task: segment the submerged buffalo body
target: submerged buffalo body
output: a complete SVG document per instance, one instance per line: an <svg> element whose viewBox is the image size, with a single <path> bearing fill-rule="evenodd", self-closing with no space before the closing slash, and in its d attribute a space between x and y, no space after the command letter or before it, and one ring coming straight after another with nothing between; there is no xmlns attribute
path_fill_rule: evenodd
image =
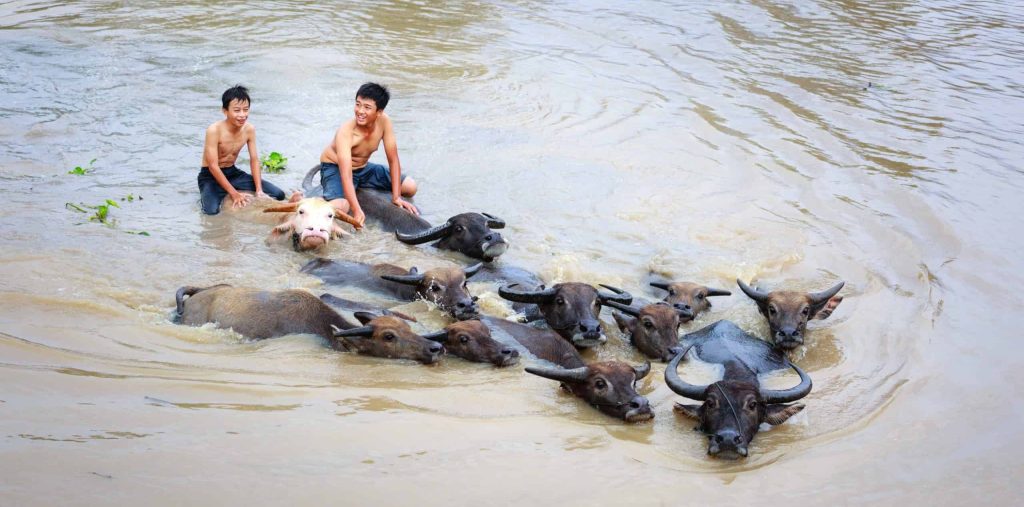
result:
<svg viewBox="0 0 1024 507"><path fill-rule="evenodd" d="M316 334L327 340L333 348L382 357L414 359L424 363L435 363L443 352L443 347L412 332L408 324L394 316L360 312L355 315L365 326L359 327L347 320L312 294L299 290L265 291L220 285L205 288L184 286L176 292L176 311L181 324L196 326L212 322L222 328L229 328L250 339L263 339L293 334Z"/></svg>
<svg viewBox="0 0 1024 507"><path fill-rule="evenodd" d="M825 320L842 301L843 296L836 296L845 283L841 281L829 289L815 293L807 293L798 291L780 290L765 292L753 288L737 278L737 283L745 294L756 302L759 310L768 320L772 342L778 347L788 350L793 349L803 344L807 323L811 319Z"/></svg>
<svg viewBox="0 0 1024 507"><path fill-rule="evenodd" d="M666 383L672 391L684 397L704 402L700 405L675 404L677 411L698 421L698 429L708 436L708 454L726 458L747 456L750 444L762 423L778 425L804 408L803 404L786 404L804 398L812 389L811 379L800 369L790 363L778 350L748 334L731 322L720 321L683 337L680 351L669 363L665 372ZM691 348L702 361L724 365L723 379L708 385L693 385L682 380L676 369ZM800 385L786 390L769 390L761 387L757 375L786 368L793 368L800 377Z"/></svg>
<svg viewBox="0 0 1024 507"><path fill-rule="evenodd" d="M571 282L557 284L549 288L542 287L535 290L523 290L510 285L501 287L498 294L503 298L514 302L534 304L537 312L544 320L550 328L577 347L586 348L604 343L607 339L601 327L598 317L603 303L614 302L629 304L633 298L628 292L606 285L601 286L613 292L600 291L588 284Z"/></svg>
<svg viewBox="0 0 1024 507"><path fill-rule="evenodd" d="M402 300L411 301L419 298L434 303L454 318L463 320L475 318L478 314L476 298L470 295L467 288L467 279L475 274L480 268L480 264L464 268L434 268L421 273L414 268L408 270L389 264L368 265L349 261L337 261L319 258L311 261L301 268L302 272L314 275L333 285L353 286L387 294Z"/></svg>

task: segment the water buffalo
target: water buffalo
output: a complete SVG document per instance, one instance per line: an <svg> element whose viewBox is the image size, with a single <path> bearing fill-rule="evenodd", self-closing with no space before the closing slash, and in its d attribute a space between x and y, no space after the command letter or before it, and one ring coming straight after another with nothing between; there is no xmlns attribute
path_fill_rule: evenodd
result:
<svg viewBox="0 0 1024 507"><path fill-rule="evenodd" d="M358 328L313 295L301 290L264 291L221 284L205 288L189 286L181 287L176 294L176 313L181 324L196 326L211 322L222 328L229 328L250 339L263 339L291 334L317 334L326 340L333 348L384 357L413 359L428 364L437 361L443 351L443 347L412 332L407 323L392 315L378 315L358 311L355 317L366 325Z"/></svg>
<svg viewBox="0 0 1024 507"><path fill-rule="evenodd" d="M620 330L628 334L631 343L648 358L666 361L670 360L676 353L675 347L679 346L679 329L684 315L693 318L689 311L682 312L666 303L662 302L646 305L638 309L630 306L608 301L606 305L619 310L627 315L617 312L613 312L613 316Z"/></svg>
<svg viewBox="0 0 1024 507"><path fill-rule="evenodd" d="M687 398L704 402L700 405L676 404L675 409L688 417L699 420L698 429L708 436L708 454L725 458L747 457L749 445L763 422L773 425L780 424L804 408L803 404L785 404L803 398L811 391L812 382L805 372L788 362L780 352L764 342L746 333L730 321L719 321L698 331L684 336L682 345L665 370L666 383L672 391ZM698 357L707 362L722 364L725 368L723 379L706 386L693 385L682 380L677 373L678 365L691 348L695 350ZM792 367L800 377L800 385L789 389L773 390L761 388L757 374Z"/></svg>
<svg viewBox="0 0 1024 507"><path fill-rule="evenodd" d="M505 223L502 219L486 213L463 213L449 218L445 223L435 227L421 217L394 206L388 193L369 189L357 189L357 198L366 216L379 221L382 229L389 232L394 231L401 242L414 245L436 240L433 246L442 249L456 251L470 257L488 262L492 261L507 251L508 245L500 233L493 231L504 227ZM303 181L303 188L307 195L322 195L322 189L312 183L313 177L319 169L318 164L308 172Z"/></svg>
<svg viewBox="0 0 1024 507"><path fill-rule="evenodd" d="M668 292L663 301L677 308L681 313L682 322L689 322L699 314L711 308L711 302L706 298L717 296L726 296L731 295L730 291L712 288L691 282L679 281L677 282L650 282L650 286L662 289Z"/></svg>
<svg viewBox="0 0 1024 507"><path fill-rule="evenodd" d="M561 382L563 387L607 415L630 422L638 422L652 419L654 415L647 399L636 392L634 383L648 374L650 370L650 363L635 367L620 361L585 363L578 351L558 334L549 329L542 329L501 319L484 317L489 326L499 329L508 334L535 357L552 363L557 366L532 366L526 368L526 372Z"/></svg>
<svg viewBox="0 0 1024 507"><path fill-rule="evenodd" d="M473 362L486 362L501 367L517 364L520 354L515 348L498 342L492 337L488 326L478 320L467 320L453 323L445 327L445 329L434 333L422 335L428 339L443 343L448 353Z"/></svg>
<svg viewBox="0 0 1024 507"><path fill-rule="evenodd" d="M570 369L555 367L532 366L525 369L529 373L561 382L563 387L607 415L625 420L627 422L638 422L652 419L654 414L646 397L639 395L635 390L635 382L645 377L650 371L650 362L634 367L620 361L593 362L592 363Z"/></svg>
<svg viewBox="0 0 1024 507"><path fill-rule="evenodd" d="M585 283L570 282L557 284L549 288L542 287L535 290L521 290L510 285L499 288L499 295L503 298L515 302L535 304L537 313L546 321L547 325L575 346L581 348L591 347L604 343L607 339L602 330L598 318L602 304L612 301L628 304L633 300L629 293L611 286L601 285L615 294L602 292Z"/></svg>
<svg viewBox="0 0 1024 507"><path fill-rule="evenodd" d="M846 282L839 282L831 288L817 293L809 293L787 290L778 290L766 293L749 286L737 278L737 283L745 294L756 302L759 310L768 320L772 343L785 350L791 350L803 344L807 322L812 319L827 319L844 298L836 295Z"/></svg>
<svg viewBox="0 0 1024 507"><path fill-rule="evenodd" d="M337 218L358 227L358 223L350 216L337 210L326 201L319 197L314 197L271 207L264 209L263 213L289 213L282 217L280 223L272 230L267 239L267 243L279 240L285 237L290 237L293 248L297 251L306 251L325 248L331 239L348 234L333 221Z"/></svg>
<svg viewBox="0 0 1024 507"><path fill-rule="evenodd" d="M337 261L318 258L312 260L301 268L302 272L312 274L331 284L352 286L387 293L399 299L409 301L420 298L433 303L457 320L465 320L475 318L479 313L474 297L468 293L466 280L474 275L480 268L480 264L464 268L434 268L421 273L415 267L408 270L389 264L368 265L349 261Z"/></svg>

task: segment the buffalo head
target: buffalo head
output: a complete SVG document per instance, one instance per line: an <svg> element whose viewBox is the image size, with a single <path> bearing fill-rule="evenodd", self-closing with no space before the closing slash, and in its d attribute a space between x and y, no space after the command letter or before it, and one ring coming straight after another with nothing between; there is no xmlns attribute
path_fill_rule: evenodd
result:
<svg viewBox="0 0 1024 507"><path fill-rule="evenodd" d="M565 388L606 414L630 422L637 422L652 419L654 415L647 399L636 392L634 384L650 372L650 363L635 367L619 361L593 363L573 369L551 368L535 366L526 368L526 372L561 382Z"/></svg>
<svg viewBox="0 0 1024 507"><path fill-rule="evenodd" d="M468 256L490 262L504 253L508 247L508 243L502 238L501 234L492 230L505 227L505 223L502 219L486 213L463 213L452 217L444 224L411 234L396 233L397 240L410 244L420 244L435 240L439 240L434 246L438 248L456 251Z"/></svg>
<svg viewBox="0 0 1024 507"><path fill-rule="evenodd" d="M436 363L444 352L444 347L439 343L426 339L412 331L410 327L404 320L392 315L378 315L368 312L357 312L353 315L365 326L344 330L335 330L334 335L337 342L345 349L372 356L390 358L411 359L426 364Z"/></svg>
<svg viewBox="0 0 1024 507"><path fill-rule="evenodd" d="M410 269L409 273L404 275L381 275L382 279L407 285L414 287L417 295L424 300L432 302L458 320L472 319L478 317L478 309L475 302L477 298L470 295L467 286L467 279L479 271L481 263L465 268L436 268L420 273L414 268Z"/></svg>
<svg viewBox="0 0 1024 507"><path fill-rule="evenodd" d="M716 296L726 296L732 293L726 290L711 288L691 282L651 282L650 286L662 289L668 292L663 301L675 307L680 313L683 322L688 322L700 313L707 310L711 307L711 302L706 298Z"/></svg>
<svg viewBox="0 0 1024 507"><path fill-rule="evenodd" d="M444 330L422 336L428 339L444 344L448 353L473 362L488 362L500 367L515 365L519 359L519 352L514 348L503 344L493 339L489 329L484 323L478 320L467 320L449 324Z"/></svg>
<svg viewBox="0 0 1024 507"><path fill-rule="evenodd" d="M281 223L272 230L267 239L269 243L290 234L293 247L296 251L307 251L325 247L331 239L346 234L333 220L337 218L358 227L358 222L348 215L337 210L326 201L318 196L263 209L263 213L289 213L281 218Z"/></svg>
<svg viewBox="0 0 1024 507"><path fill-rule="evenodd" d="M844 298L836 295L845 283L840 282L831 288L818 293L806 293L798 291L780 290L765 293L749 286L737 278L737 283L745 294L756 302L760 311L768 320L772 342L775 346L788 350L793 349L803 344L807 322L812 319L826 319Z"/></svg>
<svg viewBox="0 0 1024 507"><path fill-rule="evenodd" d="M598 318L602 304L612 301L628 304L632 301L632 297L628 292L606 285L600 285L613 292L599 291L589 284L572 282L557 284L549 288L540 288L532 291L520 290L511 285L499 288L499 295L503 298L511 301L536 304L548 325L575 346L581 348L591 347L604 343L607 339L602 330Z"/></svg>
<svg viewBox="0 0 1024 507"><path fill-rule="evenodd" d="M704 402L700 405L690 405L676 404L675 410L699 421L697 428L709 437L708 454L725 458L735 458L748 455L748 448L763 421L774 426L780 424L804 408L803 404L784 404L804 398L812 388L811 379L798 367L791 365L802 381L798 386L784 390L769 390L760 388L756 378L744 380L722 380L706 386L699 386L687 383L680 378L677 371L678 365L686 354L687 348L674 357L666 367L665 380L670 389L681 396Z"/></svg>
<svg viewBox="0 0 1024 507"><path fill-rule="evenodd" d="M663 302L647 305L639 309L613 302L609 302L605 304L624 313L614 312L613 316L620 330L629 334L630 340L643 354L652 359L668 361L677 353L674 349L679 343L679 328L681 324L680 312Z"/></svg>

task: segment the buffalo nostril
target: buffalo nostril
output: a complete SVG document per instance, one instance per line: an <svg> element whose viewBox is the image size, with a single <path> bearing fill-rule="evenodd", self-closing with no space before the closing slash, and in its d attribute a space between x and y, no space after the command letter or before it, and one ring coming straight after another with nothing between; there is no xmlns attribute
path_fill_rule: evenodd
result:
<svg viewBox="0 0 1024 507"><path fill-rule="evenodd" d="M494 236L493 234L489 234L484 237L485 241L489 241L488 242L493 240Z"/></svg>
<svg viewBox="0 0 1024 507"><path fill-rule="evenodd" d="M311 226L304 228L308 231L313 231L314 229L315 228Z"/></svg>
<svg viewBox="0 0 1024 507"><path fill-rule="evenodd" d="M509 348L504 348L500 351L502 355L511 355L516 350Z"/></svg>
<svg viewBox="0 0 1024 507"><path fill-rule="evenodd" d="M715 435L714 437L714 441L717 443L722 443L724 439L721 435Z"/></svg>
<svg viewBox="0 0 1024 507"><path fill-rule="evenodd" d="M733 443L737 445L743 444L742 443L742 438L739 436L735 436L733 439Z"/></svg>

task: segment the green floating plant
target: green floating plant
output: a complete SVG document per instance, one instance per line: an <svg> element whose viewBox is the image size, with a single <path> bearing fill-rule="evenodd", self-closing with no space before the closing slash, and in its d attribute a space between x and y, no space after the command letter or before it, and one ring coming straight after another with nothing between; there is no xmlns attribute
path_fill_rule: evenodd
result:
<svg viewBox="0 0 1024 507"><path fill-rule="evenodd" d="M260 158L261 165L263 170L269 173L282 173L287 167L287 163L288 159L278 152L271 152L267 155Z"/></svg>
<svg viewBox="0 0 1024 507"><path fill-rule="evenodd" d="M97 159L93 158L85 167L81 166L77 166L73 169L67 172L68 174L79 175L85 175L94 172L93 164Z"/></svg>

